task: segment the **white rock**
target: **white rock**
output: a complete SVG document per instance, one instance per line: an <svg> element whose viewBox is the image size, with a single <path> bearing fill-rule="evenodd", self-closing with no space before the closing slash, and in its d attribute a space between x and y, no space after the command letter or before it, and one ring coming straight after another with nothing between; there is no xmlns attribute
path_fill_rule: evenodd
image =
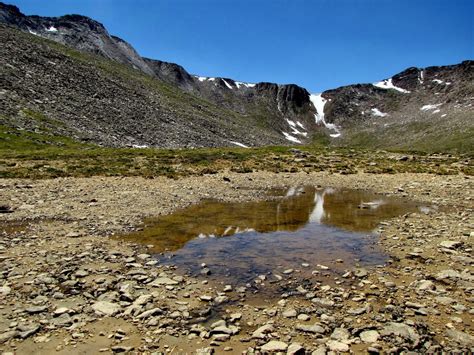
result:
<svg viewBox="0 0 474 355"><path fill-rule="evenodd" d="M121 306L115 303L104 301L98 301L92 305L93 310L98 314L101 315L112 316L119 312L121 308Z"/></svg>
<svg viewBox="0 0 474 355"><path fill-rule="evenodd" d="M252 338L257 338L261 339L265 338L265 334L266 334L270 333L274 331L274 328L272 324L268 324L264 325L255 330L252 335Z"/></svg>
<svg viewBox="0 0 474 355"><path fill-rule="evenodd" d="M153 282L149 284L154 287L165 285L178 285L178 282L167 277L159 277L153 281Z"/></svg>
<svg viewBox="0 0 474 355"><path fill-rule="evenodd" d="M289 345L287 351L287 355L293 355L300 354L304 354L304 348L301 344L297 343L293 343Z"/></svg>
<svg viewBox="0 0 474 355"><path fill-rule="evenodd" d="M289 346L285 343L281 341L272 340L261 347L261 350L264 352L273 352L286 351L288 347Z"/></svg>
<svg viewBox="0 0 474 355"><path fill-rule="evenodd" d="M320 324L316 323L313 325L296 324L296 329L305 332L319 334L324 334L325 332L325 330Z"/></svg>
<svg viewBox="0 0 474 355"><path fill-rule="evenodd" d="M349 331L347 329L343 328L336 328L331 335L331 339L337 340L340 341L345 341L349 339L350 335Z"/></svg>
<svg viewBox="0 0 474 355"><path fill-rule="evenodd" d="M345 352L349 351L349 346L345 343L333 340L331 340L326 343L326 344L329 348L332 351L341 352Z"/></svg>
<svg viewBox="0 0 474 355"><path fill-rule="evenodd" d="M56 316L58 316L65 313L69 313L70 311L70 309L66 307L60 307L55 310L54 310L53 314Z"/></svg>
<svg viewBox="0 0 474 355"><path fill-rule="evenodd" d="M0 288L0 294L4 296L8 295L11 291L11 288L9 286L5 285L1 287Z"/></svg>
<svg viewBox="0 0 474 355"><path fill-rule="evenodd" d="M373 343L377 341L379 337L380 336L378 332L374 330L368 330L360 333L359 336L362 341L366 343Z"/></svg>
<svg viewBox="0 0 474 355"><path fill-rule="evenodd" d="M292 318L297 316L297 311L294 309L289 309L287 310L282 313L283 317L288 318Z"/></svg>
<svg viewBox="0 0 474 355"><path fill-rule="evenodd" d="M459 247L463 244L461 241L457 241L447 240L446 241L442 241L439 245L440 247L449 249L453 249Z"/></svg>

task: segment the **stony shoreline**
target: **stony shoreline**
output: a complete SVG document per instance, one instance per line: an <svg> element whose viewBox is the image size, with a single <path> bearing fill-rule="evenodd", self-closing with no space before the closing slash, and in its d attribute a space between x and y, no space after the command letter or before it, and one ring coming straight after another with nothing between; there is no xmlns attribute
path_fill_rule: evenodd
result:
<svg viewBox="0 0 474 355"><path fill-rule="evenodd" d="M3 232L0 245L1 278L0 283L0 351L20 353L94 353L98 352L175 353L193 353L197 350L234 353L251 352L315 353L336 352L396 352L413 350L417 352L468 351L473 350L473 257L474 206L472 177L462 175L398 174L387 175L377 174L282 173L260 172L244 174L226 172L218 174L177 179L111 178L64 178L49 180L0 179L0 200L15 212L0 214ZM235 201L265 198L265 189L306 184L325 187L366 189L439 205L442 209L425 213L413 213L382 223L379 228L381 246L391 257L390 264L380 268L348 270L344 276L326 283L316 279L305 285L298 285L297 270L280 280L297 290L290 295L281 295L274 301L250 302L241 290L224 285L218 286L178 274L172 267L157 265L145 247L126 244L106 236L136 228L144 217L166 214L206 198ZM265 287L265 280L260 280L259 287Z"/></svg>

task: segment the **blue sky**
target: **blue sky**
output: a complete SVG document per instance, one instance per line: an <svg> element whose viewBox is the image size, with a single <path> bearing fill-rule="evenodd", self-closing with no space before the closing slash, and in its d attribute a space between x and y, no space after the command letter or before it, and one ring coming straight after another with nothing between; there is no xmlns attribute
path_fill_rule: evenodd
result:
<svg viewBox="0 0 474 355"><path fill-rule="evenodd" d="M297 83L313 93L353 83L373 82L393 75L408 67L453 64L474 57L474 1L469 0L88 0L2 0L19 7L27 15L58 16L70 13L86 15L103 23L109 31L131 43L142 56L173 62L183 65L189 72L205 76L221 76L251 82L268 81L282 83Z"/></svg>

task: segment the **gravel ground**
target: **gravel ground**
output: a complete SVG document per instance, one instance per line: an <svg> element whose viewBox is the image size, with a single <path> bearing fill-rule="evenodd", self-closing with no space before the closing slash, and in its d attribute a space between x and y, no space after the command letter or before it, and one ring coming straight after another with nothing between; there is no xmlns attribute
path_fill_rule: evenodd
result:
<svg viewBox="0 0 474 355"><path fill-rule="evenodd" d="M49 180L0 180L1 221L0 260L0 350L7 353L95 353L99 352L174 353L264 353L279 352L291 354L338 352L470 352L474 346L472 316L474 312L472 253L474 231L472 178L464 175L393 174L389 175L363 174L294 173L280 174L261 172L245 174L227 172L218 174L174 180L163 178L65 178ZM278 283L294 291L269 299L247 294L245 289L229 287L182 275L172 267L157 264L144 246L127 244L107 236L136 228L145 217L168 213L209 197L227 201L239 201L265 198L265 189L304 184L325 187L367 189L378 193L400 196L437 205L439 209L405 215L379 224L380 244L390 257L388 265L370 269L349 269L342 275L300 283L297 270L284 276ZM259 279L255 288L271 287L266 280Z"/></svg>

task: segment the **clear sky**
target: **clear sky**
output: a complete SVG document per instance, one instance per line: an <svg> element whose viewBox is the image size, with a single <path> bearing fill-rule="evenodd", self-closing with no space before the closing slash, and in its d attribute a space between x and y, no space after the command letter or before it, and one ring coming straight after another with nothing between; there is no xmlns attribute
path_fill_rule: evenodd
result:
<svg viewBox="0 0 474 355"><path fill-rule="evenodd" d="M118 36L131 43L142 56L173 62L183 65L190 73L206 76L221 76L249 82L269 81L280 83L297 83L313 93L353 83L374 82L391 76L411 66L447 65L474 58L474 0L2 0L19 7L27 15L56 16L73 13L89 16L104 24L110 33Z"/></svg>

